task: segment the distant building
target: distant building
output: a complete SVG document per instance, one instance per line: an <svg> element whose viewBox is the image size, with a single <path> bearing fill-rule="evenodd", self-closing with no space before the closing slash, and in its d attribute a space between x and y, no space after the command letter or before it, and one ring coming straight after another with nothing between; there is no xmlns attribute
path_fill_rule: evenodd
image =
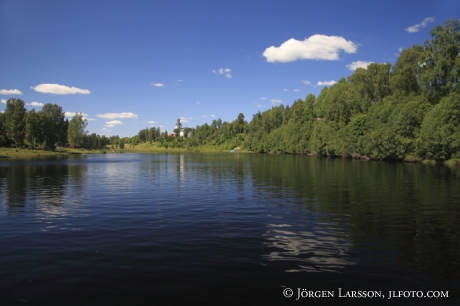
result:
<svg viewBox="0 0 460 306"><path fill-rule="evenodd" d="M191 129L186 127L183 127L181 121L180 123L180 118L178 118L175 127L175 131L178 130L178 132L179 136L184 137L184 136L189 137L191 134Z"/></svg>

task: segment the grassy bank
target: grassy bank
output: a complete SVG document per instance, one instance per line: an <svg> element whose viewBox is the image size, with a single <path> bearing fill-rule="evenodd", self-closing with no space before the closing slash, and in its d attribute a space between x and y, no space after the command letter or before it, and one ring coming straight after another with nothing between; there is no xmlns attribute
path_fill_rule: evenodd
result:
<svg viewBox="0 0 460 306"><path fill-rule="evenodd" d="M177 148L169 147L167 148L158 146L156 143L151 144L147 143L143 143L137 145L133 147L126 145L124 149L107 149L107 153L112 153L112 151L116 153L126 152L127 153L168 153L191 152L214 153L226 153L230 152L227 147L221 146L223 147L215 146L202 146L190 148ZM238 148L236 148L234 152L244 152L243 151ZM243 153L251 153L249 152L245 152Z"/></svg>
<svg viewBox="0 0 460 306"><path fill-rule="evenodd" d="M0 159L24 159L41 157L56 156L65 156L75 154L100 154L104 152L104 150L97 150L75 149L65 149L53 151L35 150L24 149L10 148L0 148Z"/></svg>

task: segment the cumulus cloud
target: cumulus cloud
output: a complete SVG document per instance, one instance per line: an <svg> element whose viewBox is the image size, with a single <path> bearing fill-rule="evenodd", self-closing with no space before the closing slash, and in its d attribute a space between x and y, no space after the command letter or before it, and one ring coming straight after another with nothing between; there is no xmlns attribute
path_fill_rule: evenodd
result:
<svg viewBox="0 0 460 306"><path fill-rule="evenodd" d="M413 33L418 32L420 28L423 28L427 26L428 24L428 23L436 21L434 17L426 17L421 23L417 24L416 24L405 29L408 33Z"/></svg>
<svg viewBox="0 0 460 306"><path fill-rule="evenodd" d="M103 129L102 127L102 130L108 133L109 133L112 131L104 127Z"/></svg>
<svg viewBox="0 0 460 306"><path fill-rule="evenodd" d="M231 71L231 69L229 68L221 68L217 70L213 70L211 71L215 74L221 75L225 75L226 78L232 78Z"/></svg>
<svg viewBox="0 0 460 306"><path fill-rule="evenodd" d="M75 116L77 112L65 112L65 117L73 117ZM86 117L89 115L85 113L82 113L83 118L84 117Z"/></svg>
<svg viewBox="0 0 460 306"><path fill-rule="evenodd" d="M315 85L320 86L328 86L336 84L337 82L333 80L329 81L321 81L317 82L317 84Z"/></svg>
<svg viewBox="0 0 460 306"><path fill-rule="evenodd" d="M123 112L121 113L110 113L95 115L98 117L108 119L124 118L125 119L137 119L138 117L138 115L130 112Z"/></svg>
<svg viewBox="0 0 460 306"><path fill-rule="evenodd" d="M158 123L158 122L151 120L147 122L150 124L154 124Z"/></svg>
<svg viewBox="0 0 460 306"><path fill-rule="evenodd" d="M283 43L278 47L272 46L266 49L263 54L267 61L268 62L289 62L299 60L306 60L310 59L315 60L339 60L339 51L343 51L347 53L356 53L357 49L357 45L350 41L345 40L343 37L337 36L329 36L316 34L302 41L299 41L292 38Z"/></svg>
<svg viewBox="0 0 460 306"><path fill-rule="evenodd" d="M31 102L30 104L26 104L28 105L40 107L43 107L44 105L44 103L36 102Z"/></svg>
<svg viewBox="0 0 460 306"><path fill-rule="evenodd" d="M7 100L5 99L1 99L1 103L6 104Z"/></svg>
<svg viewBox="0 0 460 306"><path fill-rule="evenodd" d="M214 113L213 115L212 113L211 117L215 117Z"/></svg>
<svg viewBox="0 0 460 306"><path fill-rule="evenodd" d="M292 90L295 92L299 92L301 90L297 89Z"/></svg>
<svg viewBox="0 0 460 306"><path fill-rule="evenodd" d="M271 102L271 103L275 104L273 103L281 103L282 101L283 100L276 99L272 99Z"/></svg>
<svg viewBox="0 0 460 306"><path fill-rule="evenodd" d="M311 82L307 80L302 80L301 82L305 84L306 85L311 85Z"/></svg>
<svg viewBox="0 0 460 306"><path fill-rule="evenodd" d="M105 123L105 126L108 127L114 127L116 125L120 125L124 123L118 120L111 120L113 121L109 121Z"/></svg>
<svg viewBox="0 0 460 306"><path fill-rule="evenodd" d="M82 89L74 87L69 87L64 85L54 84L41 84L34 87L29 87L37 92L46 93L63 95L72 94L90 94L90 91L86 89Z"/></svg>
<svg viewBox="0 0 460 306"><path fill-rule="evenodd" d="M180 119L180 121L186 123L184 122L188 122L188 119L185 117L181 116Z"/></svg>
<svg viewBox="0 0 460 306"><path fill-rule="evenodd" d="M160 83L152 83L151 86L156 87L161 87L166 86L164 84Z"/></svg>
<svg viewBox="0 0 460 306"><path fill-rule="evenodd" d="M358 68L362 68L366 69L369 64L373 63L374 62L359 61L355 61L350 64L346 65L347 68L352 71L356 70Z"/></svg>
<svg viewBox="0 0 460 306"><path fill-rule="evenodd" d="M7 95L22 95L22 92L16 89L8 89L10 90L5 89L1 89L0 92L0 94Z"/></svg>

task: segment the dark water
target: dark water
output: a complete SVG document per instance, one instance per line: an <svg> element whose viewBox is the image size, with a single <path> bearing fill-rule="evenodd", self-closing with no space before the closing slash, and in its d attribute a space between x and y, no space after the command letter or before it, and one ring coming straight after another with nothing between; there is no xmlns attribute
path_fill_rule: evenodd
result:
<svg viewBox="0 0 460 306"><path fill-rule="evenodd" d="M443 166L322 159L303 156L279 156L252 154L201 154L167 155L107 154L64 159L0 162L0 305L136 305L209 304L222 305L339 304L395 304L460 305L460 171ZM447 291L449 298L395 298L388 300L389 291ZM380 291L385 297L372 299L338 298L340 287L344 296L347 291ZM331 291L335 298L298 298L298 290ZM283 298L283 290L293 288L293 298Z"/></svg>

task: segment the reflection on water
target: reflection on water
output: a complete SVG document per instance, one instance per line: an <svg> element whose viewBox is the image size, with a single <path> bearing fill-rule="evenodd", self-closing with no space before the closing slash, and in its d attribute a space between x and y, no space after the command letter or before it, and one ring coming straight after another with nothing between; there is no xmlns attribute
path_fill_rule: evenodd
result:
<svg viewBox="0 0 460 306"><path fill-rule="evenodd" d="M2 208L3 213L9 214L22 213L38 213L44 216L54 217L72 214L71 210L78 206L84 196L86 173L87 175L87 165L81 165L67 164L61 160L54 161L46 160L34 161L30 165L24 162L13 162L7 166L0 166L0 181L3 181L0 196L4 205Z"/></svg>
<svg viewBox="0 0 460 306"><path fill-rule="evenodd" d="M460 173L446 167L323 159L300 156L245 154L170 154L166 155L108 154L64 159L9 162L0 162L0 244L8 247L0 249L0 266L4 267L0 281L0 294L13 303L22 299L43 304L68 304L67 296L74 296L74 304L126 302L140 296L146 298L138 303L154 301L177 302L180 296L205 303L227 300L230 305L259 302L283 302L282 286L313 286L320 291L349 286L351 290L449 290L451 296L460 296Z"/></svg>
<svg viewBox="0 0 460 306"><path fill-rule="evenodd" d="M293 261L293 266L285 272L340 272L340 269L348 265L354 265L348 254L348 249L352 246L351 242L341 237L337 237L331 233L324 230L324 224L313 231L298 231L292 230L292 226L288 224L267 224L268 230L264 235L267 241L266 245L279 250L269 253L266 257L270 260Z"/></svg>

